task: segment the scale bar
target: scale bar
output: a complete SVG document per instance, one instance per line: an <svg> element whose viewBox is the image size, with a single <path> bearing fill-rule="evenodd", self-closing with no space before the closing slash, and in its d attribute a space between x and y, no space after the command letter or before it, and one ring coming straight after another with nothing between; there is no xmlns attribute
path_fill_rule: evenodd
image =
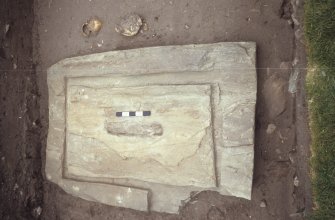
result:
<svg viewBox="0 0 335 220"><path fill-rule="evenodd" d="M116 117L136 117L151 116L151 111L126 111L122 112L116 112Z"/></svg>

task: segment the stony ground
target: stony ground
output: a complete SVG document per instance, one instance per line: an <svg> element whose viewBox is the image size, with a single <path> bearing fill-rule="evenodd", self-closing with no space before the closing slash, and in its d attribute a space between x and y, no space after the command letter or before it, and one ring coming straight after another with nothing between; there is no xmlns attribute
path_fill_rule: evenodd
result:
<svg viewBox="0 0 335 220"><path fill-rule="evenodd" d="M0 13L0 147L0 182L1 186L0 215L1 219L137 219L253 219L261 220L282 219L302 219L303 214L311 210L310 185L307 164L309 144L303 86L304 74L304 55L300 39L301 35L299 17L302 2L293 2L276 0L213 0L209 1L193 0L145 0L141 1L119 0L35 0L34 5L32 0L1 0ZM221 196L213 192L203 192L180 210L180 215L173 215L154 213L147 213L112 207L85 201L68 195L56 186L45 180L43 169L48 121L46 70L49 66L63 58L111 50L163 45L177 45L195 43L211 43L225 41L256 41L258 48L257 58L258 76L258 99L256 119L255 154L255 164L252 201ZM127 38L114 31L114 27L122 16L133 11L144 17L149 29L132 38ZM97 37L85 38L81 32L82 24L91 16L98 16L103 22L103 28ZM293 70L299 71L297 82L297 92L293 94L288 91L290 75ZM291 79L291 86L296 82Z"/></svg>

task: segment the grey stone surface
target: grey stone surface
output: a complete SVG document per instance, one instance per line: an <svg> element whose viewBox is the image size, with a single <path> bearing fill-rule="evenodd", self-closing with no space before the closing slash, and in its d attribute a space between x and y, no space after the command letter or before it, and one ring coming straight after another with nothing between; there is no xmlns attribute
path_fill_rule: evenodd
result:
<svg viewBox="0 0 335 220"><path fill-rule="evenodd" d="M46 167L46 176L69 193L86 199L111 205L143 210L149 210L173 213L177 213L182 200L187 201L192 191L212 190L228 195L250 199L253 168L254 121L256 97L255 43L222 43L197 45L155 47L121 51L115 51L62 60L48 70L49 104L49 128ZM115 111L152 110L152 116L145 118L116 118Z"/></svg>
<svg viewBox="0 0 335 220"><path fill-rule="evenodd" d="M211 92L210 85L145 86L139 87L127 87L91 86L90 82L97 79L91 78L85 79L68 79L67 98L66 162L64 165L68 173L93 177L130 178L146 181L172 185L184 186L191 185L202 187L215 187L216 180L214 167L213 144L211 128L211 108L210 104ZM159 125L163 131L163 135L153 136L133 135L139 129L143 128L143 123L154 124L149 128ZM116 112L129 110L151 110L151 117L116 117ZM120 129L120 125L134 129L126 131L126 135L114 134L107 131L106 127Z"/></svg>

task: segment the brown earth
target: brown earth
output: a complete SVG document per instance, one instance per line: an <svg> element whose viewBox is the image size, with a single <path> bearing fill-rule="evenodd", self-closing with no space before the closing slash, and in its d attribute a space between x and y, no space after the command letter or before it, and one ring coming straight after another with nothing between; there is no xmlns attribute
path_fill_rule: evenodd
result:
<svg viewBox="0 0 335 220"><path fill-rule="evenodd" d="M270 220L300 219L311 211L311 201L310 182L308 174L309 140L304 88L305 59L299 22L302 11L302 1L276 0L211 0L207 1L195 0L145 0L141 1L121 0L29 0L1 0L0 9L0 164L0 219L169 219L242 219ZM89 202L69 195L44 178L44 169L46 140L48 124L48 116L46 70L52 64L67 57L114 50L163 45L178 45L194 43L212 43L226 41L253 41L257 42L258 92L255 144L255 162L252 201L222 196L213 192L201 192L180 210L180 215L173 215L157 213L147 213ZM122 16L132 12L137 13L143 17L148 25L148 30L131 38L124 37L114 31L114 27ZM103 28L97 37L85 38L81 33L81 26L88 18L98 16L103 22ZM290 75L294 68L300 72L297 82L298 88L297 93L291 94L288 90ZM277 128L271 133L268 124L274 124Z"/></svg>

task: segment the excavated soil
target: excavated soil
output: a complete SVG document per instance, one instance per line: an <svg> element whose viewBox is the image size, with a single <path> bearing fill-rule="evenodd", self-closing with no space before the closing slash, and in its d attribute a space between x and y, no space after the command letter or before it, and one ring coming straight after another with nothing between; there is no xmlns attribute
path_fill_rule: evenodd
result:
<svg viewBox="0 0 335 220"><path fill-rule="evenodd" d="M1 0L0 9L0 196L0 219L158 219L238 219L274 220L301 219L311 211L311 202L310 181L308 175L309 139L304 87L305 61L300 22L302 1L234 0L212 0L208 1L194 0L146 0L142 1L118 0ZM179 215L156 213L147 213L121 208L112 207L83 200L67 194L57 186L47 181L44 175L45 151L48 126L48 96L46 80L46 68L62 59L69 57L113 50L152 46L223 42L226 41L255 41L257 45L258 98L257 103L255 145L255 162L252 201L223 196L213 192L201 192L182 208ZM123 37L113 29L121 17L132 12L137 13L146 20L147 28L134 37ZM103 21L103 28L96 37L86 38L81 33L82 24L95 15ZM298 80L290 80L291 72L299 71ZM297 89L295 93L289 92L290 81L292 87L296 81Z"/></svg>

